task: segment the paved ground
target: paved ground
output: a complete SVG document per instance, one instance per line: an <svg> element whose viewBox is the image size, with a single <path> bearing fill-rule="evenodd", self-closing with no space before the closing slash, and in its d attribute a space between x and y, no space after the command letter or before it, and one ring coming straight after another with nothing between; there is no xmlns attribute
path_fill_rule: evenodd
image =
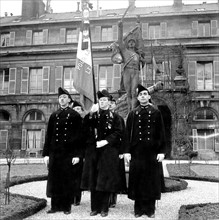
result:
<svg viewBox="0 0 219 220"><path fill-rule="evenodd" d="M167 193L163 193L161 199L158 203L155 215L156 215L155 220L178 220L178 212L181 205L202 203L206 203L210 202L215 203L219 201L219 197L218 193L219 187L218 183L207 182L187 180L188 186L186 190L175 192ZM76 207L72 205L72 213L67 216L60 212L53 214L49 215L45 212L50 209L50 199L46 198L46 181L41 181L39 182L33 182L15 186L11 188L11 192L26 195L47 199L47 207L31 217L27 218L29 220L50 220L54 219L59 220L69 220L67 219L76 220L94 220L103 219L100 215L93 217L89 216L90 210L90 192L85 192L82 197L82 202L80 206ZM127 195L118 195L118 202L116 208L110 209L108 217L103 218L109 220L109 219L116 220L121 219L128 220L135 219L133 211L133 201L127 198ZM143 219L147 219L146 215L139 218L139 220Z"/></svg>
<svg viewBox="0 0 219 220"><path fill-rule="evenodd" d="M214 203L219 202L219 184L210 182L199 181L185 180L188 182L188 186L186 190L176 192L166 193L162 194L162 198L158 203L156 211L156 216L155 220L178 220L178 212L181 205L202 203L206 203L210 202ZM90 192L84 192L81 205L77 207L72 206L72 212L68 217L61 212L49 215L45 212L50 209L50 199L46 198L46 181L41 181L39 182L33 182L15 186L11 188L11 192L26 195L47 199L47 207L36 214L26 219L33 220L51 220L49 219L66 220L70 219L78 220L93 219L93 220L100 219L104 219L99 215L93 217L89 216L90 210ZM133 211L133 201L127 198L127 195L118 195L118 202L116 208L110 210L109 215L105 219L123 219L127 220L131 219L135 219ZM219 161L214 161L208 162L208 169L202 165L207 163L204 161L193 161L193 163L200 163L200 165L193 166L193 171L200 175L209 175L210 174L218 177L219 166L215 166L215 164L219 164ZM169 176L168 172L166 168L166 164L172 163L176 163L175 161L163 160L164 176ZM188 163L188 161L180 161L180 163ZM148 219L144 216L138 219ZM42 161L34 161L35 162L43 162ZM17 163L21 163L21 161L17 161Z"/></svg>

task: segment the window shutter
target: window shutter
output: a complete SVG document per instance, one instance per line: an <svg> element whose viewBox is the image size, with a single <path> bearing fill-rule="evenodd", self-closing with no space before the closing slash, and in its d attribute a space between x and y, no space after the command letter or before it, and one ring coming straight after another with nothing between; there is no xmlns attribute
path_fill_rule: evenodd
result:
<svg viewBox="0 0 219 220"><path fill-rule="evenodd" d="M14 68L10 68L9 71L9 89L8 93L11 94L15 94L15 90L16 80L16 70L18 69Z"/></svg>
<svg viewBox="0 0 219 220"><path fill-rule="evenodd" d="M197 129L192 129L193 137L193 149L194 151L198 151L198 140Z"/></svg>
<svg viewBox="0 0 219 220"><path fill-rule="evenodd" d="M43 44L47 44L48 42L48 29L43 29Z"/></svg>
<svg viewBox="0 0 219 220"><path fill-rule="evenodd" d="M214 70L214 88L215 90L219 90L219 61L214 61L213 64L214 68L213 66Z"/></svg>
<svg viewBox="0 0 219 220"><path fill-rule="evenodd" d="M217 129L219 128L215 129L215 152L219 152L219 129Z"/></svg>
<svg viewBox="0 0 219 220"><path fill-rule="evenodd" d="M188 66L188 82L190 87L191 88L189 89L194 91L196 87L196 61L189 61Z"/></svg>
<svg viewBox="0 0 219 220"><path fill-rule="evenodd" d="M0 138L1 146L1 150L6 150L8 146L8 130L0 130ZM5 148L2 147L5 146Z"/></svg>
<svg viewBox="0 0 219 220"><path fill-rule="evenodd" d="M28 91L28 87L29 73L29 67L23 67L21 74L21 93L26 93L27 95Z"/></svg>
<svg viewBox="0 0 219 220"><path fill-rule="evenodd" d="M49 93L49 82L50 68L48 65L47 67L43 67L43 88L42 93Z"/></svg>
<svg viewBox="0 0 219 220"><path fill-rule="evenodd" d="M113 41L117 41L118 39L118 26L117 25L113 25L112 27L113 33Z"/></svg>
<svg viewBox="0 0 219 220"><path fill-rule="evenodd" d="M10 32L10 35L9 46L14 46L15 40L15 32Z"/></svg>
<svg viewBox="0 0 219 220"><path fill-rule="evenodd" d="M22 129L22 141L21 150L26 150L27 146L27 130L26 129Z"/></svg>
<svg viewBox="0 0 219 220"><path fill-rule="evenodd" d="M92 68L94 68L95 82L96 91L99 90L98 77L98 65L94 65L94 67Z"/></svg>
<svg viewBox="0 0 219 220"><path fill-rule="evenodd" d="M120 88L121 72L121 64L114 64L113 67L113 89L114 91L118 91Z"/></svg>
<svg viewBox="0 0 219 220"><path fill-rule="evenodd" d="M77 42L79 40L80 28L77 28Z"/></svg>
<svg viewBox="0 0 219 220"><path fill-rule="evenodd" d="M61 87L62 87L62 82L63 70L63 66L56 66L55 71L55 91L58 91L58 88Z"/></svg>
<svg viewBox="0 0 219 220"><path fill-rule="evenodd" d="M26 33L26 45L31 45L32 43L32 30L27 30Z"/></svg>
<svg viewBox="0 0 219 220"><path fill-rule="evenodd" d="M66 35L66 28L61 28L60 31L60 43L64 44L65 43Z"/></svg>
<svg viewBox="0 0 219 220"><path fill-rule="evenodd" d="M43 149L45 141L45 129L41 129L41 149Z"/></svg>
<svg viewBox="0 0 219 220"><path fill-rule="evenodd" d="M144 39L148 39L148 23L142 23L142 38Z"/></svg>
<svg viewBox="0 0 219 220"><path fill-rule="evenodd" d="M95 30L94 41L98 42L101 41L101 26L95 26Z"/></svg>
<svg viewBox="0 0 219 220"><path fill-rule="evenodd" d="M193 37L197 37L198 35L198 21L193 21L192 24L192 35Z"/></svg>
<svg viewBox="0 0 219 220"><path fill-rule="evenodd" d="M211 20L211 36L217 36L217 20Z"/></svg>
<svg viewBox="0 0 219 220"><path fill-rule="evenodd" d="M167 23L165 22L161 22L160 27L161 25L161 38L166 38L167 36Z"/></svg>

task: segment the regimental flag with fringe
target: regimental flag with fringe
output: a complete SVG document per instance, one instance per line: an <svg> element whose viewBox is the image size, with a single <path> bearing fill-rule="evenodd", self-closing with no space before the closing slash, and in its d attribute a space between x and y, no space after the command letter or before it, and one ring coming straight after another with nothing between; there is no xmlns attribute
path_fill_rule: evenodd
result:
<svg viewBox="0 0 219 220"><path fill-rule="evenodd" d="M79 93L80 95L80 100L84 106L86 110L89 110L93 103L96 102L95 98L96 96L93 67L92 55L91 38L90 32L89 21L87 20L82 20L81 28L80 28L78 44L76 62L74 77L74 82L73 84L75 88Z"/></svg>

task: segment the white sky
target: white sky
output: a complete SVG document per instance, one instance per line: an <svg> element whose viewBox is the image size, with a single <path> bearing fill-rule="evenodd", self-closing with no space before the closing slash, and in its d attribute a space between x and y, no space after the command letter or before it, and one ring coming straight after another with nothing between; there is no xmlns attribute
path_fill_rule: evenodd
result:
<svg viewBox="0 0 219 220"><path fill-rule="evenodd" d="M21 15L22 5L22 0L0 0L0 16L4 16L5 12L7 12L9 16L11 12L14 15ZM77 2L81 0L51 0L51 6L53 10L54 13L65 12L69 12L76 11L77 7ZM99 6L103 9L109 9L124 8L128 7L128 0L90 0L91 4L92 2L95 10L97 9L97 2L99 2ZM173 0L136 0L136 7L145 7L156 6L171 5L173 4ZM183 0L184 5L185 4L201 4L204 2L211 3L215 3L219 0ZM46 0L42 0L45 2L46 4Z"/></svg>

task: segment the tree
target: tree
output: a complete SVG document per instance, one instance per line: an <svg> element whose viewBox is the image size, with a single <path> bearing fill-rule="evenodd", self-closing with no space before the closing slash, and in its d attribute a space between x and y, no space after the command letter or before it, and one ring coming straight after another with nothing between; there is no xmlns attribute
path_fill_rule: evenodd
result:
<svg viewBox="0 0 219 220"><path fill-rule="evenodd" d="M7 162L8 169L6 177L5 188L5 205L9 204L10 202L10 179L11 165L15 162L16 158L15 154L13 150L9 148L7 148L5 152L6 164Z"/></svg>

